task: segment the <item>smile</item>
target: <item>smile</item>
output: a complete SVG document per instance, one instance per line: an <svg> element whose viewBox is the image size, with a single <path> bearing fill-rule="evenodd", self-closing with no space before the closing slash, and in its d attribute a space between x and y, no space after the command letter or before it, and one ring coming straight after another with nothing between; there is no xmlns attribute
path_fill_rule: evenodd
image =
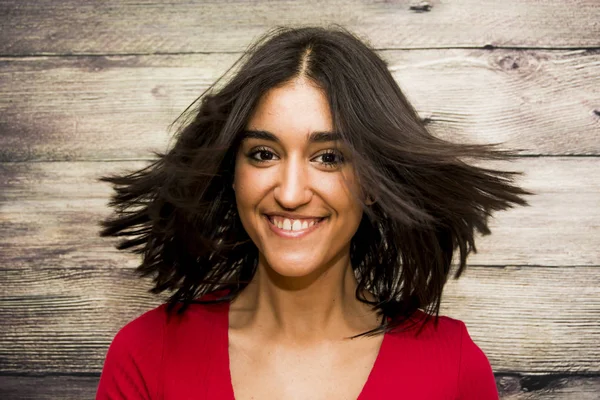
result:
<svg viewBox="0 0 600 400"><path fill-rule="evenodd" d="M326 217L322 218L298 219L285 218L278 216L266 216L269 226L273 232L282 237L291 238L297 238L305 236L312 232L321 226Z"/></svg>

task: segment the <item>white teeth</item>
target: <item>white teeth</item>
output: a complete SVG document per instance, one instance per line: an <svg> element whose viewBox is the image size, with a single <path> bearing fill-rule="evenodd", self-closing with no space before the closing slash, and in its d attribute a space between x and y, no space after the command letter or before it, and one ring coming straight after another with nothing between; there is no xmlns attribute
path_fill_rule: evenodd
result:
<svg viewBox="0 0 600 400"><path fill-rule="evenodd" d="M292 226L291 222L290 220L286 218L283 222L283 229L286 230L291 230Z"/></svg>
<svg viewBox="0 0 600 400"><path fill-rule="evenodd" d="M298 220L290 219L286 218L282 219L276 217L271 219L272 223L280 229L291 231L298 231L307 229L315 225L319 221L315 220Z"/></svg>
<svg viewBox="0 0 600 400"><path fill-rule="evenodd" d="M298 220L294 220L293 224L292 225L292 230L294 231L298 231L302 229L302 222Z"/></svg>

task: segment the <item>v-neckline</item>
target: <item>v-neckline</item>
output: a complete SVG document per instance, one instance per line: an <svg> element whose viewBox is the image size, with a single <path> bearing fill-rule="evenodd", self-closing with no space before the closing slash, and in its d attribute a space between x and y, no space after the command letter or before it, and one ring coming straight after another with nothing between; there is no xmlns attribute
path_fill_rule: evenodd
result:
<svg viewBox="0 0 600 400"><path fill-rule="evenodd" d="M228 385L228 391L230 399L235 400L235 394L232 380L230 364L229 343L229 319L230 305L228 301L224 308L224 317L222 320L221 332L225 334L218 335L222 338L221 346L218 346L223 354L221 355L225 361L226 372L224 371ZM385 332L379 347L377 355L365 382L356 400L366 400L373 382L380 368L379 366L382 362L383 355L389 341L389 333Z"/></svg>

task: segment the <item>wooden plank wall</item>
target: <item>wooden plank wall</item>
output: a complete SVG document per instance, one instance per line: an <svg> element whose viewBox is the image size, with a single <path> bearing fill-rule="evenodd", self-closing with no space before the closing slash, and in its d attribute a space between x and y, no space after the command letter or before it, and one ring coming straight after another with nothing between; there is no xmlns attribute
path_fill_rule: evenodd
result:
<svg viewBox="0 0 600 400"><path fill-rule="evenodd" d="M519 157L504 168L525 171L520 183L538 194L530 198L531 206L499 213L492 222L492 236L483 237L464 277L448 284L441 313L464 320L474 339L488 355L503 399L599 399L600 387L600 3L596 0L550 0L314 1L145 1L5 0L0 3L0 291L0 399L93 399L107 346L117 330L129 320L165 300L145 293L150 284L134 277L137 257L116 252L113 240L98 238L98 221L110 213L106 203L112 189L96 181L100 175L142 167L150 158L150 150L164 151L170 142L169 123L243 52L249 43L270 27L280 24L342 24L370 41L387 61L401 86L434 133L457 141L504 142L507 147L519 149Z"/></svg>

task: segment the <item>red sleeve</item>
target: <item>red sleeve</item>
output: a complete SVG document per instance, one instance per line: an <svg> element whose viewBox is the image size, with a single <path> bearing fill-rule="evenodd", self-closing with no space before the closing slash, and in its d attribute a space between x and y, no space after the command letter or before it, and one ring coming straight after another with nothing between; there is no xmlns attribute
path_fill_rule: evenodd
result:
<svg viewBox="0 0 600 400"><path fill-rule="evenodd" d="M461 351L459 367L459 377L458 388L459 394L458 399L463 400L498 400L499 397L493 372L489 361L484 353L474 342L470 336L464 323L460 320L461 330Z"/></svg>
<svg viewBox="0 0 600 400"><path fill-rule="evenodd" d="M130 322L120 329L112 340L107 352L96 394L96 400L139 399L149 400L155 397L162 355L164 328L164 320L161 307L149 311Z"/></svg>

